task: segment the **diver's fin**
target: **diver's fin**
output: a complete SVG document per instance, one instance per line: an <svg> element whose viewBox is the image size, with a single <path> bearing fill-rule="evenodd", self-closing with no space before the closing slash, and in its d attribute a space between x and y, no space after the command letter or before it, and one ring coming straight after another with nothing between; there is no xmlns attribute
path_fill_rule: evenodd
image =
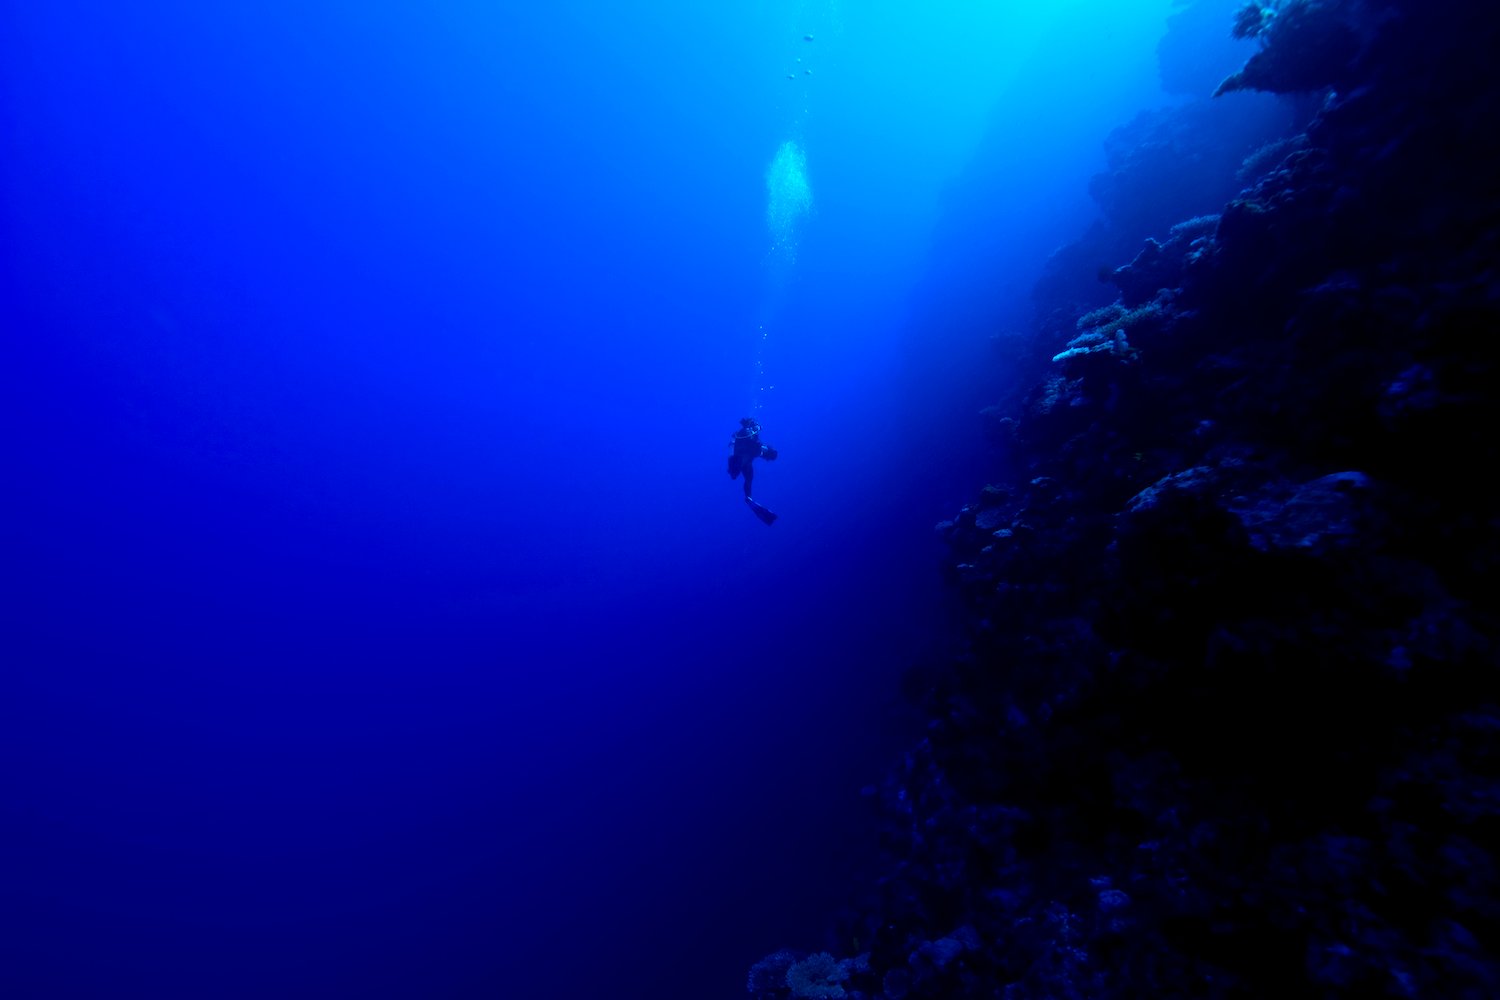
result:
<svg viewBox="0 0 1500 1000"><path fill-rule="evenodd" d="M765 524L770 525L774 523L778 515L747 496L746 501L758 518L760 518Z"/></svg>

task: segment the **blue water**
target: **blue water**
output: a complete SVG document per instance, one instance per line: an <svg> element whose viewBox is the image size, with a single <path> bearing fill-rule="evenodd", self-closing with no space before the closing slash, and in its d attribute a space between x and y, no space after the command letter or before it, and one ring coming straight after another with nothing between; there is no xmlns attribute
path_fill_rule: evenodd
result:
<svg viewBox="0 0 1500 1000"><path fill-rule="evenodd" d="M984 481L987 339L1027 323L1030 287L1049 253L1088 225L1104 134L1142 108L1162 105L1154 51L1170 1L1050 3L479 4L209 4L162 1L145 6L64 2L0 8L0 320L6 436L4 678L0 717L6 867L0 993L8 997L737 997L748 964L777 946L820 947L832 914L858 889L874 839L861 793L910 734L898 691L902 671L949 644L932 524ZM729 434L752 413L781 457L758 468L755 493L781 517L767 530L724 474Z"/></svg>

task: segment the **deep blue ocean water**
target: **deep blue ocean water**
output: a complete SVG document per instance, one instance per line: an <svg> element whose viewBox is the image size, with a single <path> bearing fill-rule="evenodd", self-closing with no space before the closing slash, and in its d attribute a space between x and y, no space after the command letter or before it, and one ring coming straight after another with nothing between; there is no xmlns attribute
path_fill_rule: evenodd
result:
<svg viewBox="0 0 1500 1000"><path fill-rule="evenodd" d="M0 707L6 869L0 993L9 997L737 997L750 962L780 946L820 947L831 915L857 888L874 845L861 788L876 780L914 724L900 707L899 675L950 642L932 525L982 481L988 458L978 426L990 340L1028 322L1030 289L1049 253L1087 227L1106 134L1140 109L1163 105L1155 54L1170 2L686 4L190 4L165 0L144 7L78 2L0 6L0 328L5 334L5 692ZM723 467L740 416L756 415L781 457L758 468L756 496L782 516L770 530L750 515Z"/></svg>

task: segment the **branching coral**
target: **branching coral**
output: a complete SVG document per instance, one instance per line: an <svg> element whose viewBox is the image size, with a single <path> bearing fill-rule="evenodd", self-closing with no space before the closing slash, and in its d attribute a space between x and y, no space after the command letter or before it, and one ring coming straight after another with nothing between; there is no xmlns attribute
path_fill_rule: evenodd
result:
<svg viewBox="0 0 1500 1000"><path fill-rule="evenodd" d="M785 988L788 971L796 961L794 953L789 950L782 949L767 956L754 964L750 969L747 980L747 991L757 996L774 996Z"/></svg>
<svg viewBox="0 0 1500 1000"><path fill-rule="evenodd" d="M1299 134L1279 139L1261 146L1247 156L1236 174L1236 179L1241 183L1249 186L1259 179L1283 161L1288 154L1304 149L1307 144L1306 135Z"/></svg>
<svg viewBox="0 0 1500 1000"><path fill-rule="evenodd" d="M1180 239L1186 241L1190 244L1195 240L1206 236L1210 236L1216 231L1220 216L1216 214L1204 214L1187 219L1172 226L1169 231L1168 244Z"/></svg>
<svg viewBox="0 0 1500 1000"><path fill-rule="evenodd" d="M1134 308L1128 308L1119 302L1091 312L1080 318L1077 324L1080 334L1067 343L1067 349L1053 357L1054 363L1065 363L1086 357L1108 358L1125 362L1134 361L1139 352L1130 345L1127 339L1127 331L1142 324L1159 324L1166 316L1160 303L1154 301Z"/></svg>
<svg viewBox="0 0 1500 1000"><path fill-rule="evenodd" d="M1123 336L1127 330L1145 321L1160 319L1164 312L1158 302L1150 302L1136 308L1127 308L1118 302L1086 314L1078 321L1077 327L1085 337L1092 335L1103 337Z"/></svg>
<svg viewBox="0 0 1500 1000"><path fill-rule="evenodd" d="M1092 331L1081 335L1068 342L1067 349L1053 357L1053 361L1059 363L1069 362L1082 357L1104 355L1128 361L1136 354L1130 347L1123 331L1117 332L1111 336L1097 331Z"/></svg>
<svg viewBox="0 0 1500 1000"><path fill-rule="evenodd" d="M827 952L819 952L795 964L787 972L786 982L794 997L806 1000L835 1000L846 996L846 991L841 983L848 978L848 973L837 959Z"/></svg>
<svg viewBox="0 0 1500 1000"><path fill-rule="evenodd" d="M1080 331L1088 331L1104 328L1116 323L1125 315L1128 310L1118 301L1089 312L1080 317L1074 327Z"/></svg>

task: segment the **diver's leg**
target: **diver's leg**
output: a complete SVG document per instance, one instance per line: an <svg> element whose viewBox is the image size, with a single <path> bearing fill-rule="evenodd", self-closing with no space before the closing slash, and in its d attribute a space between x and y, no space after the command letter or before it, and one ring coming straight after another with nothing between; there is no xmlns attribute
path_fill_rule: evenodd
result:
<svg viewBox="0 0 1500 1000"><path fill-rule="evenodd" d="M752 496L751 490L753 477L753 460L746 460L742 466L744 495L748 498Z"/></svg>

